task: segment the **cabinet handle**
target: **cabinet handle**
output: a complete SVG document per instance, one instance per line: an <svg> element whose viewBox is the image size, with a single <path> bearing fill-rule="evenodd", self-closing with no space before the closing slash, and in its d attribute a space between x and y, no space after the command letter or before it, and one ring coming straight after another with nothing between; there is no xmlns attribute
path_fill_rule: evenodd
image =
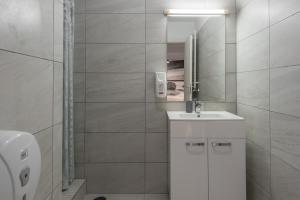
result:
<svg viewBox="0 0 300 200"><path fill-rule="evenodd" d="M187 141L186 146L205 146L205 143L204 142L194 143L188 142Z"/></svg>
<svg viewBox="0 0 300 200"><path fill-rule="evenodd" d="M228 146L228 147L232 145L231 142L212 142L212 146L214 147L218 147L216 146L220 147L224 146Z"/></svg>

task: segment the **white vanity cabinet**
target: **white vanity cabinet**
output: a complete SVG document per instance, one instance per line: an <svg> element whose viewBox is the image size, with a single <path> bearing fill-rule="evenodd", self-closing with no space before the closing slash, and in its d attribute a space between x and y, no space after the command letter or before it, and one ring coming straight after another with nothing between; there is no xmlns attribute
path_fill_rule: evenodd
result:
<svg viewBox="0 0 300 200"><path fill-rule="evenodd" d="M245 156L245 143L244 120L238 117L232 119L216 118L204 118L199 119L175 118L170 115L175 113L169 113L169 137L170 171L170 200L246 200L246 179ZM233 118L232 114L224 112L223 114L227 114Z"/></svg>

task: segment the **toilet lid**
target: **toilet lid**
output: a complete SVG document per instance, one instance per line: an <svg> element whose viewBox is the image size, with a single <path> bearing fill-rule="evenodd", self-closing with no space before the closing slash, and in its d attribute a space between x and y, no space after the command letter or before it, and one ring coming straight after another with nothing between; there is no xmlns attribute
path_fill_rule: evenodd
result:
<svg viewBox="0 0 300 200"><path fill-rule="evenodd" d="M14 185L12 182L11 174L10 173L3 159L0 154L0 189L1 199L10 200L15 200L14 193L14 189L15 191Z"/></svg>

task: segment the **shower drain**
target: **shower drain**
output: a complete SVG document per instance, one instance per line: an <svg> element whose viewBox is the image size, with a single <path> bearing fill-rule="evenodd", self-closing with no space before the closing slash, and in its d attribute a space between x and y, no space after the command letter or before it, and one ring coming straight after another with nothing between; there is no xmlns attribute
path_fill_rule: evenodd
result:
<svg viewBox="0 0 300 200"><path fill-rule="evenodd" d="M97 197L93 199L95 200L106 200L106 197L100 196L102 197Z"/></svg>

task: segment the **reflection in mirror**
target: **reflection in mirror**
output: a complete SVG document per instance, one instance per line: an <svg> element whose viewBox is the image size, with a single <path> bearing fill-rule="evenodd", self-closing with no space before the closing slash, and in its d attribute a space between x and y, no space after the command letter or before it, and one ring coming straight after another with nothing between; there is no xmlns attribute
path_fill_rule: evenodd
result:
<svg viewBox="0 0 300 200"><path fill-rule="evenodd" d="M192 100L211 101L225 101L225 15L215 16L204 16L190 17L168 17L167 52L167 63L168 69L167 73L168 87L167 101L188 101Z"/></svg>

